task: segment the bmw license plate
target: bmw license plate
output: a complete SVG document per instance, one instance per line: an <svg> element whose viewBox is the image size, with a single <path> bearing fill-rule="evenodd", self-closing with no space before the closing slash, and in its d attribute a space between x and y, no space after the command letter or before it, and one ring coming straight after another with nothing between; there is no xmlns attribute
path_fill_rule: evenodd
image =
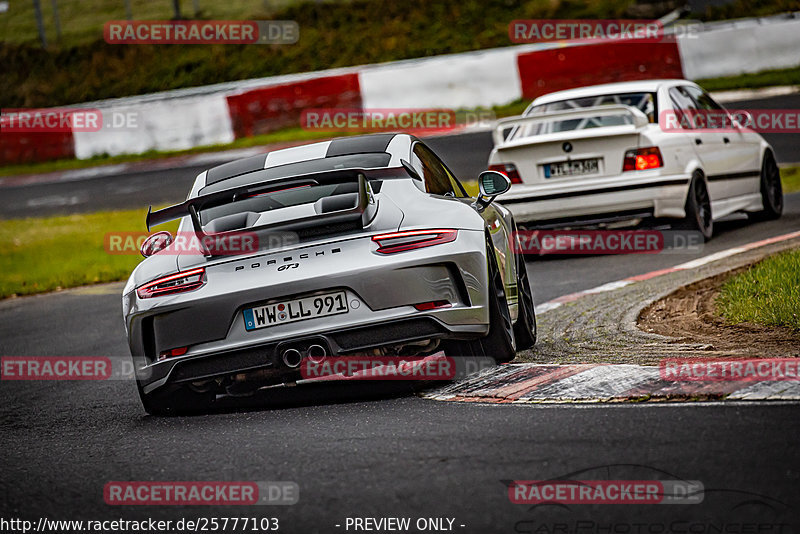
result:
<svg viewBox="0 0 800 534"><path fill-rule="evenodd" d="M548 164L544 165L545 178L569 176L575 176L593 174L597 173L599 169L599 162L598 158L590 158L592 159L575 160Z"/></svg>
<svg viewBox="0 0 800 534"><path fill-rule="evenodd" d="M243 311L246 331L250 331L266 327L320 317L342 314L349 311L346 294L343 290L338 292L330 293L284 301L262 306L247 309Z"/></svg>

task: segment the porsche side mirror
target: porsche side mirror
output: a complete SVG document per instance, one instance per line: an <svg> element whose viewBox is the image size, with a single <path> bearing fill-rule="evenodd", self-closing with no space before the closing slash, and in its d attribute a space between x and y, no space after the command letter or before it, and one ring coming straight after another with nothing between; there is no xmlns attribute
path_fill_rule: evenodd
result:
<svg viewBox="0 0 800 534"><path fill-rule="evenodd" d="M146 258L151 256L169 246L174 241L173 237L169 232L161 231L148 236L143 242L140 248L140 253Z"/></svg>
<svg viewBox="0 0 800 534"><path fill-rule="evenodd" d="M478 176L480 196L475 201L474 205L478 211L482 211L493 201L495 197L508 191L511 186L511 181L505 174L495 171L484 171Z"/></svg>

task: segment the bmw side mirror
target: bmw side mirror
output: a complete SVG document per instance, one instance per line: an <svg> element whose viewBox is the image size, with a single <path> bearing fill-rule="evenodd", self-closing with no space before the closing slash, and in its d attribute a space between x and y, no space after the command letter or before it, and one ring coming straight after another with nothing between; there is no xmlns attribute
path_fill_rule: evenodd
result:
<svg viewBox="0 0 800 534"><path fill-rule="evenodd" d="M478 211L482 211L493 201L495 197L508 191L511 186L511 181L505 174L495 171L484 171L479 176L479 187L480 195L476 200L474 205Z"/></svg>
<svg viewBox="0 0 800 534"><path fill-rule="evenodd" d="M168 232L164 231L160 231L148 236L143 242L140 248L140 252L145 259L155 254L172 244L173 240L173 236Z"/></svg>

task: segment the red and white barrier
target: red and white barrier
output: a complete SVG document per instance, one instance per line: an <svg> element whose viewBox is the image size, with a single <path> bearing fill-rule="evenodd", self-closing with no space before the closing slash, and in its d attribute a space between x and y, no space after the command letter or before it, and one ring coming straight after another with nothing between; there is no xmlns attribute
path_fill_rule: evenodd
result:
<svg viewBox="0 0 800 534"><path fill-rule="evenodd" d="M299 125L302 111L308 108L360 108L362 104L362 97L357 73L323 76L291 83L248 90L226 96L234 136L237 138L263 134L283 128Z"/></svg>
<svg viewBox="0 0 800 534"><path fill-rule="evenodd" d="M523 99L531 99L556 91L584 86L621 81L664 78L679 78L683 77L677 44L673 42L659 43L605 42L607 43L573 46L518 54L517 59Z"/></svg>
<svg viewBox="0 0 800 534"><path fill-rule="evenodd" d="M530 99L556 90L615 81L660 78L699 78L793 66L800 63L800 19L770 18L714 24L678 38L676 42L601 42L596 44L548 43L525 45L348 68L229 83L94 103L90 105L103 111L104 127L100 132L0 134L0 165L68 158L86 159L98 155L138 154L151 150L180 150L199 146L229 143L235 139L299 125L301 112L309 108L433 108L470 109L504 104L522 98ZM119 117L135 117L135 123Z"/></svg>

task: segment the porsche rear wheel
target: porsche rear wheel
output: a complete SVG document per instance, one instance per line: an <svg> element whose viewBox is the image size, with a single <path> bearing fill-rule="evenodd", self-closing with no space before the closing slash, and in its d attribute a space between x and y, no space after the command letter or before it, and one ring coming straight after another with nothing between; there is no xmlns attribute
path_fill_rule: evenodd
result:
<svg viewBox="0 0 800 534"><path fill-rule="evenodd" d="M498 363L505 363L513 360L516 354L514 330L506 298L504 285L491 242L487 242L488 271L490 326L488 335L473 342L479 345L483 355L493 358Z"/></svg>
<svg viewBox="0 0 800 534"><path fill-rule="evenodd" d="M532 348L535 344L537 336L537 329L533 296L529 282L524 258L522 254L518 254L517 282L518 290L518 317L514 327L514 336L517 350L526 350Z"/></svg>

